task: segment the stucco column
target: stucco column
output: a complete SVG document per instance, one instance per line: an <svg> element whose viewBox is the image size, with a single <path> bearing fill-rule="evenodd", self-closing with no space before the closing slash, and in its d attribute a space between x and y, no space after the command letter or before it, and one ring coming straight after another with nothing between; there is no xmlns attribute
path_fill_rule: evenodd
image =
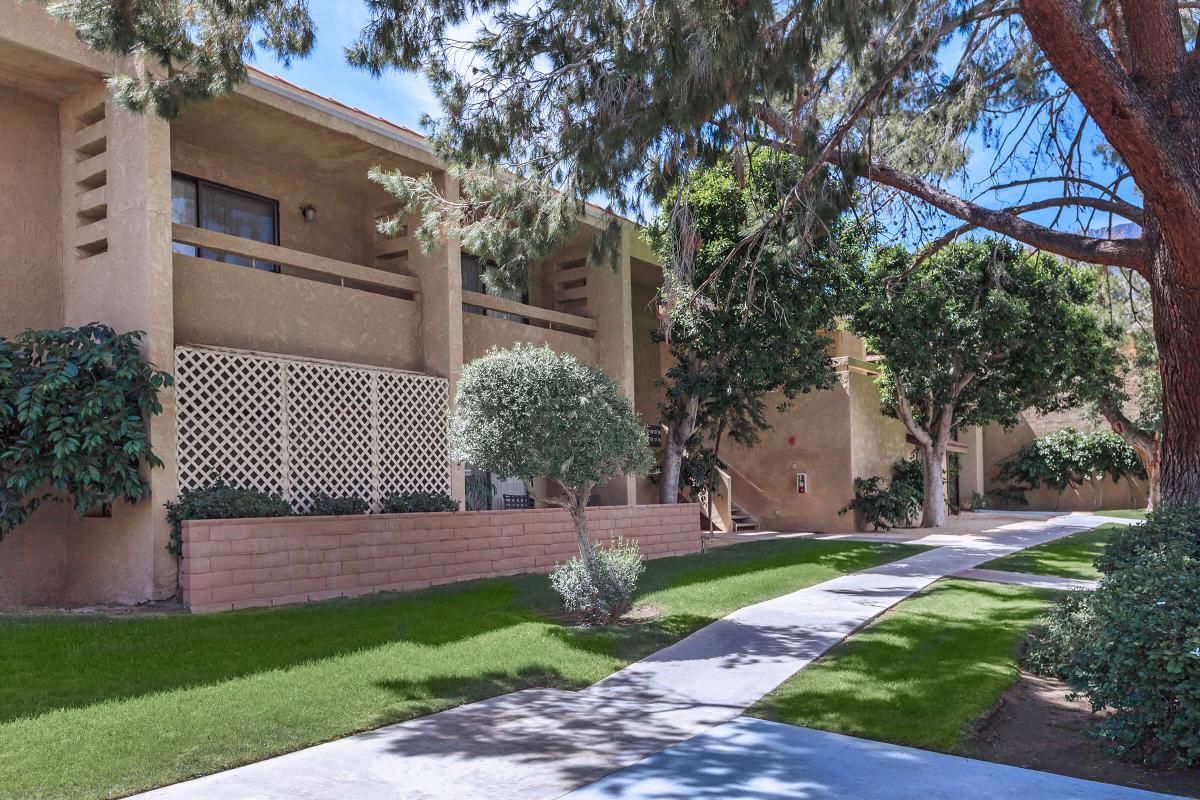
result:
<svg viewBox="0 0 1200 800"><path fill-rule="evenodd" d="M960 490L961 498L964 503L968 501L973 493L978 492L985 495L985 474L983 444L983 429L979 427L972 427L960 432L959 440L967 446L967 451L960 456Z"/></svg>
<svg viewBox="0 0 1200 800"><path fill-rule="evenodd" d="M408 261L413 272L420 280L419 298L421 310L422 351L424 371L447 379L450 401L452 405L463 363L462 287L461 279L460 248L457 241L450 240L427 256L415 240L410 243ZM465 483L463 465L451 463L451 495L465 504ZM443 173L436 179L439 187L451 201L458 198L458 185ZM409 220L409 230L414 231L421 221L415 217Z"/></svg>
<svg viewBox="0 0 1200 800"><path fill-rule="evenodd" d="M129 114L105 99L105 88L98 81L95 87L63 101L60 107L63 155L64 258L63 303L65 325L75 326L99 321L121 332L143 330L145 357L160 369L172 372L174 346L171 237L170 125L152 115ZM110 519L81 520L72 550L68 591L85 600L110 599L129 602L166 598L176 593L176 560L166 550L170 532L162 505L177 494L174 391L161 392L162 414L149 420L149 441L165 467L149 471L151 494L135 506L117 503Z"/></svg>
<svg viewBox="0 0 1200 800"><path fill-rule="evenodd" d="M636 230L632 225L623 224L619 254L615 270L606 265L595 266L588 272L588 307L597 322L596 347L598 366L617 382L631 401L635 401L635 380L633 350L633 323L630 255ZM597 492L606 504L631 504L636 502L636 477L622 475Z"/></svg>

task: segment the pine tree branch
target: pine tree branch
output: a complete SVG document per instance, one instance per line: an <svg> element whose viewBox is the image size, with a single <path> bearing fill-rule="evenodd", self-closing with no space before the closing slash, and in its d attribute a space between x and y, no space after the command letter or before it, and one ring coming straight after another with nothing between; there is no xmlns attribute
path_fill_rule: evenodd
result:
<svg viewBox="0 0 1200 800"><path fill-rule="evenodd" d="M1089 263L1125 267L1141 273L1147 269L1148 259L1146 244L1142 239L1104 239L1059 231L1027 221L1012 211L989 209L956 196L917 176L875 163L869 163L861 170L867 179L900 190L972 225L1005 235L1030 246L1073 260ZM841 164L842 154L835 150L829 157L830 163Z"/></svg>
<svg viewBox="0 0 1200 800"><path fill-rule="evenodd" d="M1188 171L1193 167L1177 156L1182 150L1160 115L1123 69L1089 23L1076 0L1020 0L1020 12L1035 42L1039 45L1062 80L1070 87L1113 147L1118 151L1137 179L1139 187L1150 200L1183 210L1200 209L1200 196ZM1124 15L1127 31L1132 22L1128 12Z"/></svg>

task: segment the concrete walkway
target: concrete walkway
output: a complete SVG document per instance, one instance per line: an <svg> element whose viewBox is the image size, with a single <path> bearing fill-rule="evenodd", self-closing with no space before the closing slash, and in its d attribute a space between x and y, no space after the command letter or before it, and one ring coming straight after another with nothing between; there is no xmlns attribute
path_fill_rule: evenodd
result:
<svg viewBox="0 0 1200 800"><path fill-rule="evenodd" d="M142 800L356 800L360 798L535 800L554 798L729 721L826 650L888 608L939 579L1008 554L1096 526L1096 520L1068 514L1051 520L1015 520L988 536L970 537L906 559L844 576L737 611L673 645L580 692L538 689L510 694L139 795Z"/></svg>
<svg viewBox="0 0 1200 800"><path fill-rule="evenodd" d="M866 740L745 717L740 717L566 796L565 800L882 800L992 800L997 797L1028 800L1166 800L1166 795Z"/></svg>
<svg viewBox="0 0 1200 800"><path fill-rule="evenodd" d="M1098 586L1100 581L1056 576L1045 576L989 569L975 568L957 572L954 577L980 581L1058 590L1095 590Z"/></svg>

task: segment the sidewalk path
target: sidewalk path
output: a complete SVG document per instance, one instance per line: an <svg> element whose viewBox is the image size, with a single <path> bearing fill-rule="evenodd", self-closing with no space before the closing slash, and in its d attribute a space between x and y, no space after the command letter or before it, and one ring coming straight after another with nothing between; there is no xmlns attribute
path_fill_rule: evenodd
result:
<svg viewBox="0 0 1200 800"><path fill-rule="evenodd" d="M1172 796L894 745L756 719L741 717L664 751L585 788L567 795L564 800L807 800L992 800L999 797L1026 800L1165 800Z"/></svg>
<svg viewBox="0 0 1200 800"><path fill-rule="evenodd" d="M988 537L970 536L906 559L848 575L736 611L667 648L578 693L540 688L513 693L139 795L140 800L349 800L388 798L411 800L482 798L489 800L550 800L731 720L823 652L891 606L941 578L993 559L1096 526L1100 521L1085 515L1067 515L1049 519L1016 519Z"/></svg>
<svg viewBox="0 0 1200 800"><path fill-rule="evenodd" d="M1045 576L990 569L974 568L956 572L955 577L973 580L1056 590L1095 590L1098 586L1100 581L1094 580L1054 576Z"/></svg>

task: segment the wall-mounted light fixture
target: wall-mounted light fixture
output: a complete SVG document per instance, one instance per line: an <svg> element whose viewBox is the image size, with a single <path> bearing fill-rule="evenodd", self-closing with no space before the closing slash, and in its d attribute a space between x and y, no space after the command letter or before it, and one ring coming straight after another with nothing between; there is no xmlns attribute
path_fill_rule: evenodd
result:
<svg viewBox="0 0 1200 800"><path fill-rule="evenodd" d="M311 204L306 204L300 208L300 212L305 219L305 220L310 222L314 220L316 216L316 208Z"/></svg>

